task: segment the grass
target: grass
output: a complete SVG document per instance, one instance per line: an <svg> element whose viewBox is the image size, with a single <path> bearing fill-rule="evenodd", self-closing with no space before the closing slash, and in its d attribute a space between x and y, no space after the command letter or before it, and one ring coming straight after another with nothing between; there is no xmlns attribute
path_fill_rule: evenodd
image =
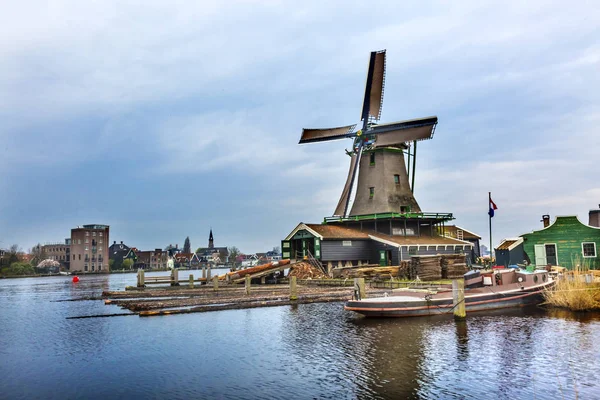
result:
<svg viewBox="0 0 600 400"><path fill-rule="evenodd" d="M574 311L583 311L600 310L600 283L596 282L592 283L586 283L585 275L591 274L588 268L579 264L573 263L577 266L571 271L566 272L564 276L558 280L554 287L546 290L544 294L546 303L544 303L556 307L565 308Z"/></svg>

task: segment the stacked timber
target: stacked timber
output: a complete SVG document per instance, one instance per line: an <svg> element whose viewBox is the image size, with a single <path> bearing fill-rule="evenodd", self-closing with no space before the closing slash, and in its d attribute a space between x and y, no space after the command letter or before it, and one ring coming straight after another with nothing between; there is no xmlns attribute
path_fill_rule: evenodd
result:
<svg viewBox="0 0 600 400"><path fill-rule="evenodd" d="M418 276L420 280L427 281L438 280L442 278L441 257L440 255L427 255L423 256L411 256L410 274L409 279L414 279Z"/></svg>
<svg viewBox="0 0 600 400"><path fill-rule="evenodd" d="M247 275L252 275L267 271L271 269L278 269L285 265L289 264L291 260L279 260L281 261L272 262L257 266L245 269L232 272L225 274L225 279L236 280L244 277Z"/></svg>
<svg viewBox="0 0 600 400"><path fill-rule="evenodd" d="M396 278L399 276L400 266L362 266L358 267L340 268L334 276L341 279L352 278L364 278L372 280L387 280L391 278Z"/></svg>
<svg viewBox="0 0 600 400"><path fill-rule="evenodd" d="M298 262L291 265L289 270L288 277L294 276L298 279L316 279L325 278L326 276L321 270L312 265L308 262Z"/></svg>
<svg viewBox="0 0 600 400"><path fill-rule="evenodd" d="M466 262L466 255L462 254L450 254L442 256L441 264L442 268L442 277L449 279L461 279L468 270Z"/></svg>

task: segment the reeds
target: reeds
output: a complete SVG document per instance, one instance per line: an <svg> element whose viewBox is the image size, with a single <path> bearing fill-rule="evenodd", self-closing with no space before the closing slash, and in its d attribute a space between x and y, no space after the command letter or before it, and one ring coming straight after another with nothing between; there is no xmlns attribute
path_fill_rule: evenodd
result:
<svg viewBox="0 0 600 400"><path fill-rule="evenodd" d="M573 263L574 269L566 272L557 282L553 288L546 289L544 293L546 304L557 307L565 308L574 311L581 311L600 310L600 283L594 282L595 276L591 274L589 269L584 265ZM589 282L590 275L592 282Z"/></svg>

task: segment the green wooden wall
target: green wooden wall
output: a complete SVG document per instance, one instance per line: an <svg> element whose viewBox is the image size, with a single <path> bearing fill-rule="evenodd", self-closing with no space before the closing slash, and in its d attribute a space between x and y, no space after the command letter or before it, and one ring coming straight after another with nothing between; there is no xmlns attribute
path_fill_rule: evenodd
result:
<svg viewBox="0 0 600 400"><path fill-rule="evenodd" d="M600 251L600 229L590 227L581 223L574 215L567 217L557 217L556 221L547 228L527 234L520 235L524 238L524 249L532 263L535 263L535 258L534 245L539 244L550 244L555 243L557 247L558 264L563 267L572 268L574 262L582 263L587 266L593 269L600 269L600 258L597 256ZM596 242L596 258L583 258L582 249L582 242Z"/></svg>

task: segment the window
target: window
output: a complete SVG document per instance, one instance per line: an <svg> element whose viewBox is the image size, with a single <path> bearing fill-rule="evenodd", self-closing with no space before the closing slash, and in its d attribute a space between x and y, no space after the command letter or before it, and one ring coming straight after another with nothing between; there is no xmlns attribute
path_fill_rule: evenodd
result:
<svg viewBox="0 0 600 400"><path fill-rule="evenodd" d="M85 241L86 244L89 243L89 240L86 236Z"/></svg>
<svg viewBox="0 0 600 400"><path fill-rule="evenodd" d="M582 249L583 257L587 258L591 258L596 257L596 243L594 242L585 242L583 243L582 244Z"/></svg>
<svg viewBox="0 0 600 400"><path fill-rule="evenodd" d="M103 236L103 232L99 232L99 237L102 237Z"/></svg>
<svg viewBox="0 0 600 400"><path fill-rule="evenodd" d="M75 261L75 254L73 254L73 261Z"/></svg>
<svg viewBox="0 0 600 400"><path fill-rule="evenodd" d="M100 253L102 251L102 247L99 247L98 250Z"/></svg>
<svg viewBox="0 0 600 400"><path fill-rule="evenodd" d="M400 184L400 179L399 175L394 175L394 183L396 184Z"/></svg>
<svg viewBox="0 0 600 400"><path fill-rule="evenodd" d="M92 236L95 237L96 236L96 232L92 232Z"/></svg>
<svg viewBox="0 0 600 400"><path fill-rule="evenodd" d="M78 244L81 244L81 239L78 239Z"/></svg>
<svg viewBox="0 0 600 400"><path fill-rule="evenodd" d="M99 239L99 244L103 244L103 240L101 239Z"/></svg>
<svg viewBox="0 0 600 400"><path fill-rule="evenodd" d="M370 153L370 164L371 166L375 165L375 153L371 152L373 153Z"/></svg>
<svg viewBox="0 0 600 400"><path fill-rule="evenodd" d="M89 231L86 231L86 235L84 236L89 236Z"/></svg>
<svg viewBox="0 0 600 400"><path fill-rule="evenodd" d="M87 273L88 269L88 265L86 264L84 267L84 271L86 271Z"/></svg>
<svg viewBox="0 0 600 400"><path fill-rule="evenodd" d="M351 247L352 246L352 242L350 241L342 241L342 246L349 247Z"/></svg>
<svg viewBox="0 0 600 400"><path fill-rule="evenodd" d="M85 246L85 251L89 251L89 247L87 246Z"/></svg>
<svg viewBox="0 0 600 400"><path fill-rule="evenodd" d="M369 190L369 197L371 200L374 196L374 187L370 187Z"/></svg>

